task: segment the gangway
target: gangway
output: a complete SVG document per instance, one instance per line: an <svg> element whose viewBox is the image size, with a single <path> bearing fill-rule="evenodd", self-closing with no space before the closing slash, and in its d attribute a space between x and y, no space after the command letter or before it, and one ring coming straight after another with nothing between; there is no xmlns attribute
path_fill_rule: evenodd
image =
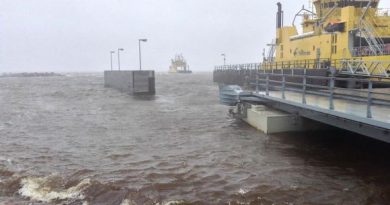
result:
<svg viewBox="0 0 390 205"><path fill-rule="evenodd" d="M245 112L242 108L253 102L298 116L350 131L382 141L390 143L390 94L389 89L378 88L377 82L369 79L356 79L342 78L331 76L320 76L298 75L290 73L276 73L256 72L256 78L250 82L251 87L247 88L249 92L245 92L244 96L240 96L237 105L238 116L245 116ZM347 83L350 81L357 81L366 87L365 89L342 88L335 85L342 83ZM223 83L224 79L214 76L216 83ZM219 71L213 74L218 76Z"/></svg>

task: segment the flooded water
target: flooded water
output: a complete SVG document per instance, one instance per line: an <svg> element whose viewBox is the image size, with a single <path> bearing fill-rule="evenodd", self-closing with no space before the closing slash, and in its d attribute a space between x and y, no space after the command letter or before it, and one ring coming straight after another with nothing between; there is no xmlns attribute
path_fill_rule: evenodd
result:
<svg viewBox="0 0 390 205"><path fill-rule="evenodd" d="M157 96L148 98L134 97L103 87L103 79L100 74L70 75L65 77L23 78L0 78L0 205L29 204L61 204L82 205L109 204L118 205L151 204L349 204L386 204L390 202L390 146L347 132L335 130L325 132L293 133L267 136L241 122L227 117L227 107L218 104L218 88L212 82L211 73L188 75L157 75Z"/></svg>

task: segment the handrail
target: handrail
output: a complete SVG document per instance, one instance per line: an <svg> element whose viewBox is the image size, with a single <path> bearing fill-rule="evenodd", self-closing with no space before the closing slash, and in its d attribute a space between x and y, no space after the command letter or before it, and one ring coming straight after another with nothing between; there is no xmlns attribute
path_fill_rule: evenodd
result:
<svg viewBox="0 0 390 205"><path fill-rule="evenodd" d="M294 70L290 72L293 72L297 69L331 69L336 71L336 74L344 75L357 76L376 78L390 78L390 61L371 60L351 59L332 59L334 60L326 59L313 59L309 60L281 61L272 63L268 62L261 63L243 64L233 65L215 66L215 71L232 70L258 70L264 72L269 71L273 72L278 71L282 72L288 70Z"/></svg>
<svg viewBox="0 0 390 205"><path fill-rule="evenodd" d="M361 102L365 102L367 107L366 113L366 118L373 118L373 114L371 108L373 104L390 106L390 94L378 92L373 91L375 82L368 79L354 79L342 78L331 76L332 77L302 75L281 74L257 72L257 76L256 81L251 82L250 84L256 87L256 92L259 92L261 88L263 88L266 96L269 96L271 90L277 90L282 92L282 99L286 100L286 91L290 91L300 93L302 94L302 103L307 105L306 94L311 94L323 96L327 96L330 110L335 110L334 100L337 99L351 100ZM368 88L364 90L336 88L336 81L349 81L353 80L357 82L366 83ZM320 85L310 82L311 79L318 80L325 80L327 85ZM302 80L297 82L292 82L286 79L291 78L291 77ZM343 94L343 90L349 91Z"/></svg>
<svg viewBox="0 0 390 205"><path fill-rule="evenodd" d="M352 56L358 57L371 56L377 56L378 54L372 51L369 46L362 46L358 47L354 47L352 50ZM379 49L381 50L381 55L390 55L390 44L382 44L384 45L379 45Z"/></svg>
<svg viewBox="0 0 390 205"><path fill-rule="evenodd" d="M261 65L260 63L250 63L246 64L241 64L231 65L227 65L215 66L215 70L251 70L260 69Z"/></svg>

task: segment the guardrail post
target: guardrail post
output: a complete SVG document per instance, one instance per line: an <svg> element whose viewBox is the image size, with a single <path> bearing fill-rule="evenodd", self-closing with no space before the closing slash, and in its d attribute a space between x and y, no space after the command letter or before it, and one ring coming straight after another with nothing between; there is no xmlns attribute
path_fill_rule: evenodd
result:
<svg viewBox="0 0 390 205"><path fill-rule="evenodd" d="M329 108L330 110L334 110L334 94L335 82L335 78L333 77L331 77L329 83L329 93L330 91L329 98Z"/></svg>
<svg viewBox="0 0 390 205"><path fill-rule="evenodd" d="M259 92L259 74L257 70L256 71L256 94L260 93Z"/></svg>
<svg viewBox="0 0 390 205"><path fill-rule="evenodd" d="M269 75L267 72L266 79L266 95L269 96Z"/></svg>
<svg viewBox="0 0 390 205"><path fill-rule="evenodd" d="M283 73L282 80L282 99L286 99L285 95L286 81L285 76Z"/></svg>
<svg viewBox="0 0 390 205"><path fill-rule="evenodd" d="M372 104L372 93L373 85L372 81L369 81L368 88L367 106L367 118L372 118L372 112L371 108Z"/></svg>
<svg viewBox="0 0 390 205"><path fill-rule="evenodd" d="M302 103L304 104L308 103L306 101L306 88L307 82L306 73L306 69L304 69L303 82L303 88L302 99Z"/></svg>

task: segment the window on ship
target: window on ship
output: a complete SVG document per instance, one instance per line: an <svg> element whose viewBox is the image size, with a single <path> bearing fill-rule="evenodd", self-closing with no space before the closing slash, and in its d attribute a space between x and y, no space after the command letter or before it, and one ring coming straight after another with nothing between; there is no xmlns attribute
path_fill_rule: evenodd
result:
<svg viewBox="0 0 390 205"><path fill-rule="evenodd" d="M353 6L357 8L362 8L367 7L370 1L366 1L350 0L340 0L342 1L338 1L338 7L342 7ZM336 2L328 2L326 3L321 4L322 8L332 8L334 7ZM378 2L372 2L371 6L372 8L376 8L378 6Z"/></svg>

